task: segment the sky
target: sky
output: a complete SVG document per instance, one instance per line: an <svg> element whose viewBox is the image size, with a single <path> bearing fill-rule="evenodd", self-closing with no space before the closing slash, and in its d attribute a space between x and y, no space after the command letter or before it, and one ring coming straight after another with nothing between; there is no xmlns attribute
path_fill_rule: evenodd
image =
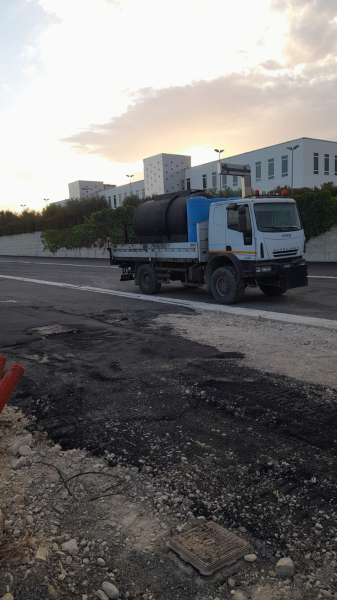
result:
<svg viewBox="0 0 337 600"><path fill-rule="evenodd" d="M337 140L336 94L337 90L337 0L199 0L14 0L0 0L0 209L22 210L21 205L40 211L46 200L55 201L68 197L68 183L79 179L96 180L118 185L128 182L126 174L134 173L134 180L142 179L142 158L162 152L192 155L192 165L214 160L214 148L222 147L228 156L300 137Z"/></svg>

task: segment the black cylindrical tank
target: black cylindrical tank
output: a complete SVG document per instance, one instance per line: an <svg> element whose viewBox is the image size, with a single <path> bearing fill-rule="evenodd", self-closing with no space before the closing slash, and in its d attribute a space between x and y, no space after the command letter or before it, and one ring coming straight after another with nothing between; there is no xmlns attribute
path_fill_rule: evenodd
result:
<svg viewBox="0 0 337 600"><path fill-rule="evenodd" d="M143 203L136 210L133 221L133 226L135 234L138 238L152 238L164 237L170 240L178 237L187 236L187 199L197 192L184 191L173 194L169 194L158 196L153 199Z"/></svg>

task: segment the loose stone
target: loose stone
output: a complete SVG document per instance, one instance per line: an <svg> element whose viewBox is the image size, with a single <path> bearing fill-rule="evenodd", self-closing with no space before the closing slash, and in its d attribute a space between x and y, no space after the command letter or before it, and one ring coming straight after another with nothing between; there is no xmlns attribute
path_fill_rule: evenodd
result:
<svg viewBox="0 0 337 600"><path fill-rule="evenodd" d="M294 575L294 566L293 562L291 558L283 558L278 561L278 562L276 566L276 572L278 576L278 577L283 578L293 577Z"/></svg>
<svg viewBox="0 0 337 600"><path fill-rule="evenodd" d="M110 600L118 600L119 596L119 591L116 586L112 584L109 582L103 582L102 587L103 590Z"/></svg>
<svg viewBox="0 0 337 600"><path fill-rule="evenodd" d="M256 561L257 560L257 556L254 554L249 554L244 556L244 560L249 563L252 563Z"/></svg>

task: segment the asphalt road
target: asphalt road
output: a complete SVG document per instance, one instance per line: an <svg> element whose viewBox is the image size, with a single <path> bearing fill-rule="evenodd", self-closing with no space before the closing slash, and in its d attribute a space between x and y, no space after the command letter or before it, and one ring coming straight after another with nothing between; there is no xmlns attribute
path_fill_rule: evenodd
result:
<svg viewBox="0 0 337 600"><path fill-rule="evenodd" d="M35 301L39 298L55 298L56 288L40 286L34 283L1 279L1 275L83 286L88 286L102 289L139 294L139 289L135 287L134 282L120 282L120 268L110 266L108 260L72 259L46 259L26 257L0 257L0 269L1 295L5 294L7 298L2 298L2 302L12 300L24 300ZM337 264L333 263L326 264L310 263L309 268L309 287L289 291L283 296L279 298L269 298L263 295L259 289L248 288L240 307L244 308L262 310L329 319L337 319ZM211 304L215 304L213 297L209 296L204 288L191 290L183 288L180 284L163 285L159 296L165 298L176 300L187 300ZM62 296L61 302L77 304L79 302L78 291L69 289ZM85 303L88 307L102 301L88 293L81 297L81 303ZM110 298L104 301L112 304ZM118 302L116 297L113 303ZM155 310L153 305L150 310Z"/></svg>
<svg viewBox="0 0 337 600"><path fill-rule="evenodd" d="M34 259L1 257L0 262L0 353L25 366L26 372L10 401L29 415L34 415L40 428L65 449L85 448L94 455L109 452L113 464L125 464L150 469L154 480L164 478L170 492L182 498L191 514L204 516L232 530L244 526L255 549L269 561L264 568L267 572L290 547L299 572L310 576L316 568L325 573L325 555L318 551L314 566L303 558L314 548L324 548L330 558L335 550L337 527L336 509L337 397L335 390L265 373L243 363L244 355L231 349L220 354L210 343L199 344L155 325L155 316L168 313L191 314L184 306L133 298L139 292L132 282L120 283L120 271L103 261ZM337 267L312 265L308 288L293 290L281 298L269 299L256 290L249 291L240 307L336 320ZM177 285L162 287L161 297L215 303L203 290L189 291ZM193 600L199 593L195 586L186 594L185 580L178 580L179 590L171 592L165 582L157 582L154 590L157 598ZM153 571L160 572L163 558L160 553L150 562L140 554L134 560L145 578L153 581ZM39 328L56 325L66 328L49 333ZM130 296L109 295L104 290L129 292ZM317 542L312 524L322 522ZM305 595L305 600L316 599L316 589ZM67 285L97 288L95 292ZM331 590L337 593L335 582Z"/></svg>

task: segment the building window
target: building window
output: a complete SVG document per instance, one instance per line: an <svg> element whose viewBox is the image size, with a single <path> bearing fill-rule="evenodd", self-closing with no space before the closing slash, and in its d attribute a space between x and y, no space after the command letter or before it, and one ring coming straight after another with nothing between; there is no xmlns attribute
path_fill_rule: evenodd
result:
<svg viewBox="0 0 337 600"><path fill-rule="evenodd" d="M217 187L217 183L216 178L217 180L217 176L216 172L213 172L212 175L212 188L216 188Z"/></svg>
<svg viewBox="0 0 337 600"><path fill-rule="evenodd" d="M222 186L226 187L228 184L228 176L226 175L222 175Z"/></svg>
<svg viewBox="0 0 337 600"><path fill-rule="evenodd" d="M127 196L127 192L124 193L124 198L128 197Z"/></svg>
<svg viewBox="0 0 337 600"><path fill-rule="evenodd" d="M142 197L144 200L145 196L145 189L142 189Z"/></svg>
<svg viewBox="0 0 337 600"><path fill-rule="evenodd" d="M282 177L284 177L288 176L288 156L282 156Z"/></svg>
<svg viewBox="0 0 337 600"><path fill-rule="evenodd" d="M314 153L314 163L313 167L314 171L314 174L319 174L319 153Z"/></svg>
<svg viewBox="0 0 337 600"><path fill-rule="evenodd" d="M337 176L337 155L335 155L335 176Z"/></svg>
<svg viewBox="0 0 337 600"><path fill-rule="evenodd" d="M111 203L111 197L108 197L108 200L110 208L111 208L112 204Z"/></svg>
<svg viewBox="0 0 337 600"><path fill-rule="evenodd" d="M233 187L238 186L238 176L233 176Z"/></svg>
<svg viewBox="0 0 337 600"><path fill-rule="evenodd" d="M207 189L207 176L206 174L202 176L202 183L203 189Z"/></svg>
<svg viewBox="0 0 337 600"><path fill-rule="evenodd" d="M123 195L119 194L119 204L121 204L122 200L122 196Z"/></svg>
<svg viewBox="0 0 337 600"><path fill-rule="evenodd" d="M116 208L117 204L117 200L116 195L113 196L114 208Z"/></svg>
<svg viewBox="0 0 337 600"><path fill-rule="evenodd" d="M329 154L325 154L324 157L324 173L325 175L329 175L330 165L330 159Z"/></svg>
<svg viewBox="0 0 337 600"><path fill-rule="evenodd" d="M268 159L268 179L274 179L274 159Z"/></svg>
<svg viewBox="0 0 337 600"><path fill-rule="evenodd" d="M191 185L190 178L187 178L186 181L186 189L189 190L191 189Z"/></svg>
<svg viewBox="0 0 337 600"><path fill-rule="evenodd" d="M136 190L136 195L139 199L139 190Z"/></svg>
<svg viewBox="0 0 337 600"><path fill-rule="evenodd" d="M262 172L261 161L255 163L255 177L256 181L261 181Z"/></svg>

